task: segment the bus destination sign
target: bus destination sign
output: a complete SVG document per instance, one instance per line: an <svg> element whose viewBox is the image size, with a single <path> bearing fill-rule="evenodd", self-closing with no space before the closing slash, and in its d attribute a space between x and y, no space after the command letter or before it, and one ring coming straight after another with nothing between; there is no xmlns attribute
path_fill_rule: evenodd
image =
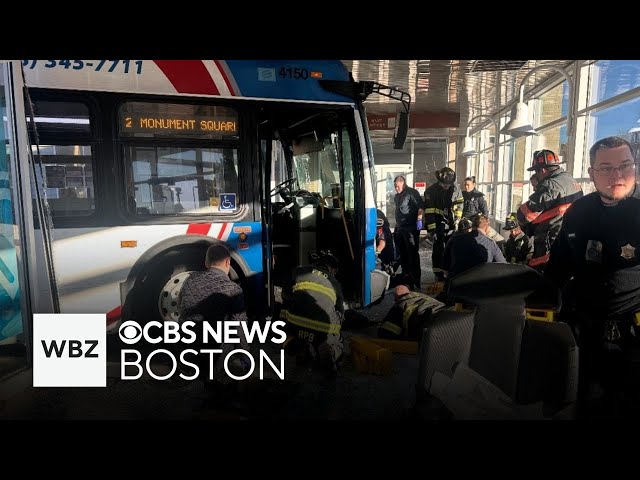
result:
<svg viewBox="0 0 640 480"><path fill-rule="evenodd" d="M120 129L121 133L125 134L147 133L156 134L183 134L188 136L195 135L237 135L238 129L237 120L229 117L224 118L207 116L196 116L188 117L136 114L127 113L121 116Z"/></svg>

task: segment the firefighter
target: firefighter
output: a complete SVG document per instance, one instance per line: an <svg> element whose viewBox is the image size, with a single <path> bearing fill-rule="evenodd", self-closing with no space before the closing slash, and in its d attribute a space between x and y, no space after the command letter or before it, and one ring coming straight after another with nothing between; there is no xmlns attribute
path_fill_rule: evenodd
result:
<svg viewBox="0 0 640 480"><path fill-rule="evenodd" d="M385 317L378 330L378 337L380 338L419 341L422 333L422 328L434 313L446 307L446 305L427 295L417 292L410 291L406 285L400 285L395 288L394 295L395 302Z"/></svg>
<svg viewBox="0 0 640 480"><path fill-rule="evenodd" d="M456 174L451 168L445 167L435 173L437 182L426 189L424 196L425 212L425 222L428 234L432 236L433 245L432 256L432 270L438 283L444 281L445 277L442 268L442 260L445 246L447 241L456 229L463 212L464 198L459 187L456 183Z"/></svg>
<svg viewBox="0 0 640 480"><path fill-rule="evenodd" d="M527 171L534 171L539 183L527 201L520 206L517 212L517 217L519 224L525 232L533 236L534 252L528 264L532 268L542 271L549 257L550 248L558 234L561 226L564 213L574 201L583 196L581 187L568 172L564 171L559 165L563 163L553 151L545 149L534 152L532 165Z"/></svg>
<svg viewBox="0 0 640 480"><path fill-rule="evenodd" d="M316 364L334 374L337 370L337 363L343 354L343 342L340 334L344 313L344 299L341 287L335 276L338 270L338 260L329 250L311 253L311 264L299 266L294 269L292 280L283 294L284 305L279 317L287 323L287 331L291 338L286 347L286 352L295 355L299 364Z"/></svg>
<svg viewBox="0 0 640 480"><path fill-rule="evenodd" d="M566 287L570 278L576 293L574 326L576 330L580 352L578 392L579 416L604 415L621 415L637 412L639 396L638 347L640 316L640 186L636 181L637 167L630 142L620 137L607 137L596 142L591 148L589 154L590 161L589 176L596 190L575 202L566 213L557 239L551 248L549 261L542 276L557 288ZM599 400L594 396L597 389L604 393ZM601 388L591 388L595 384Z"/></svg>
<svg viewBox="0 0 640 480"><path fill-rule="evenodd" d="M523 232L518 223L516 213L510 213L505 222L503 229L509 231L510 234L504 245L504 249L505 257L508 263L527 265L533 254L533 240Z"/></svg>

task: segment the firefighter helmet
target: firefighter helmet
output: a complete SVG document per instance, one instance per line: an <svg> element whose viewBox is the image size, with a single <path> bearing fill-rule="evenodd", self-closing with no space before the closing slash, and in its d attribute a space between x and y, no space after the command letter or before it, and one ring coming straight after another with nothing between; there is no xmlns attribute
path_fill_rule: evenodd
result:
<svg viewBox="0 0 640 480"><path fill-rule="evenodd" d="M546 149L534 151L532 163L531 167L526 170L531 171L536 171L542 167L553 166L557 166L562 163L566 163L564 161L560 161L557 155L553 151Z"/></svg>
<svg viewBox="0 0 640 480"><path fill-rule="evenodd" d="M458 230L459 232L466 231L472 228L472 222L469 218L465 217L462 217L459 222L458 225Z"/></svg>
<svg viewBox="0 0 640 480"><path fill-rule="evenodd" d="M511 212L508 216L505 222L504 229L505 230L511 230L519 226L515 212Z"/></svg>
<svg viewBox="0 0 640 480"><path fill-rule="evenodd" d="M438 181L444 184L449 185L453 184L456 180L456 174L454 170L448 167L444 167L440 170L435 172L436 178Z"/></svg>
<svg viewBox="0 0 640 480"><path fill-rule="evenodd" d="M337 257L332 253L328 250L322 250L318 251L310 252L310 259L313 265L323 265L331 268L337 271L339 267L339 261Z"/></svg>

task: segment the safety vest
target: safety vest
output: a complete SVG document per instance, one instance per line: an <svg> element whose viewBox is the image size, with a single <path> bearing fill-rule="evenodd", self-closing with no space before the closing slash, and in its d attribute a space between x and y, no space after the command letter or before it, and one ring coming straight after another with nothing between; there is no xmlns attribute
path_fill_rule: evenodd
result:
<svg viewBox="0 0 640 480"><path fill-rule="evenodd" d="M417 340L424 320L427 320L431 314L445 308L446 305L427 295L417 292L409 292L400 298L392 308L387 316L379 328L384 330L383 335Z"/></svg>
<svg viewBox="0 0 640 480"><path fill-rule="evenodd" d="M280 311L280 318L292 326L294 330L303 329L307 334L303 335L297 334L312 342L316 337L315 333L326 334L340 334L341 323L336 312L343 313L343 298L340 286L331 273L318 266L299 266L294 273L294 284L288 295L284 308Z"/></svg>
<svg viewBox="0 0 640 480"><path fill-rule="evenodd" d="M433 233L439 230L455 230L455 222L462 217L464 198L458 185L454 184L446 190L437 182L426 189L424 196L424 203L425 225L428 232Z"/></svg>

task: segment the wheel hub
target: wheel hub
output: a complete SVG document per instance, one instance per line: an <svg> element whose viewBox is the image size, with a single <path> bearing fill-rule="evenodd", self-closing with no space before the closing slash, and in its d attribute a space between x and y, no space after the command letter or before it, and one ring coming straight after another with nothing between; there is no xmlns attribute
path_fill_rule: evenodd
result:
<svg viewBox="0 0 640 480"><path fill-rule="evenodd" d="M188 271L186 272L182 272L171 277L160 291L158 304L160 315L164 321L176 321L179 319L178 298L183 284L193 271Z"/></svg>

